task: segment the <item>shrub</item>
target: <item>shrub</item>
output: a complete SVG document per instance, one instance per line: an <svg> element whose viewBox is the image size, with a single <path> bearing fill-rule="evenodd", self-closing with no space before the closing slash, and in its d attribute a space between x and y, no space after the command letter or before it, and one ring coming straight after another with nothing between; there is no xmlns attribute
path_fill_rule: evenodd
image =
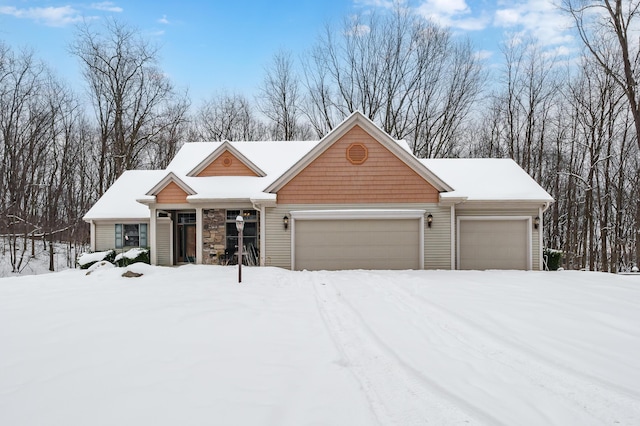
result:
<svg viewBox="0 0 640 426"><path fill-rule="evenodd" d="M563 251L549 248L544 248L543 253L546 263L548 270L553 271L557 270L561 266Z"/></svg>
<svg viewBox="0 0 640 426"><path fill-rule="evenodd" d="M113 263L116 256L115 250L108 250L106 251L97 252L89 253L84 253L79 256L76 261L77 265L82 269L87 269L96 263L101 261L105 261Z"/></svg>
<svg viewBox="0 0 640 426"><path fill-rule="evenodd" d="M141 262L143 263L150 264L150 253L149 249L139 248L133 248L125 252L118 254L115 258L115 262L116 266L121 267L125 267L132 264Z"/></svg>

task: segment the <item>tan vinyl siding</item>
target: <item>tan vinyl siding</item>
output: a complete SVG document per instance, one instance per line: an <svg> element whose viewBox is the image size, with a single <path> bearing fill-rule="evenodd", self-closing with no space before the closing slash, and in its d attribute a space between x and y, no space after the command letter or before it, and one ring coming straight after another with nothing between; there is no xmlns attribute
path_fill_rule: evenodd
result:
<svg viewBox="0 0 640 426"><path fill-rule="evenodd" d="M342 204L330 204L320 205L298 204L281 205L275 208L266 208L266 228L262 234L266 241L265 254L265 265L291 269L291 227L285 231L282 220L285 215L289 216L291 211L308 210L372 209L386 209L395 210L404 209L413 210L418 209L425 210L424 229L424 269L451 269L451 220L449 207L441 207L434 203L411 203L409 204L354 204L346 206ZM428 228L426 217L430 212L433 216L432 228Z"/></svg>
<svg viewBox="0 0 640 426"><path fill-rule="evenodd" d="M450 207L441 207L436 204L432 204L425 208L427 216L430 212L433 217L431 229L428 226L426 216L425 217L425 237L424 254L425 258L424 269L451 269L451 211Z"/></svg>
<svg viewBox="0 0 640 426"><path fill-rule="evenodd" d="M172 221L167 218L157 218L156 239L157 263L159 265L167 266L172 265L171 252L171 231Z"/></svg>
<svg viewBox="0 0 640 426"><path fill-rule="evenodd" d="M240 160L226 149L222 154L215 159L197 175L198 177L219 176L259 176Z"/></svg>
<svg viewBox="0 0 640 426"><path fill-rule="evenodd" d="M96 223L95 227L96 231L96 244L95 251L102 251L111 249L115 249L115 223Z"/></svg>
<svg viewBox="0 0 640 426"><path fill-rule="evenodd" d="M341 204L343 209L345 204L360 203L434 203L438 201L438 192L434 187L360 127L356 125L338 140L282 188L277 193L279 204ZM366 147L366 155L359 155L356 162L349 153L354 150L354 146L358 148Z"/></svg>
<svg viewBox="0 0 640 426"><path fill-rule="evenodd" d="M156 203L159 204L165 203L170 204L176 204L187 203L186 198L188 194L174 182L169 182L156 196Z"/></svg>
<svg viewBox="0 0 640 426"><path fill-rule="evenodd" d="M463 208L456 208L456 217L465 216L526 216L531 217L533 224L533 219L538 216L539 212L537 207L508 208L506 206L502 208L495 207L487 208L466 206ZM539 229L534 229L532 224L531 236L532 234L532 242L531 246L532 254L532 270L540 270L540 234Z"/></svg>
<svg viewBox="0 0 640 426"><path fill-rule="evenodd" d="M115 237L115 223L126 224L146 224L149 226L149 220L122 220L120 221L115 221L95 222L96 251L102 251L116 248Z"/></svg>

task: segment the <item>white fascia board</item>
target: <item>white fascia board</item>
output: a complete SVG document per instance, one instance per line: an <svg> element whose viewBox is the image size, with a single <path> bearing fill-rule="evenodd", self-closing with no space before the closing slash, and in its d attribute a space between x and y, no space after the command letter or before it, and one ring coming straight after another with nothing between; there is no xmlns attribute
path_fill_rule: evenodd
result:
<svg viewBox="0 0 640 426"><path fill-rule="evenodd" d="M248 198L215 198L203 197L197 195L193 196L186 196L187 201L191 204L218 203L248 203L257 204L272 203L274 207L276 203L275 198L264 199Z"/></svg>
<svg viewBox="0 0 640 426"><path fill-rule="evenodd" d="M156 196L146 196L144 197L136 198L136 202L146 205L148 205L152 204L156 202Z"/></svg>
<svg viewBox="0 0 640 426"><path fill-rule="evenodd" d="M372 209L348 209L344 210L310 210L292 211L290 212L292 219L299 220L315 220L322 219L326 220L351 219L416 219L424 217L426 210Z"/></svg>

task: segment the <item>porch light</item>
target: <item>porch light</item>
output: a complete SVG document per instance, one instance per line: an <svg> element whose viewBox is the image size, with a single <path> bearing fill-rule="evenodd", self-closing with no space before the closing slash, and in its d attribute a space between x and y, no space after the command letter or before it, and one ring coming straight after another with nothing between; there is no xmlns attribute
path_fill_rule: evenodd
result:
<svg viewBox="0 0 640 426"><path fill-rule="evenodd" d="M289 222L289 218L286 214L283 218L283 225L285 230L289 229L288 228Z"/></svg>
<svg viewBox="0 0 640 426"><path fill-rule="evenodd" d="M236 218L236 226L238 233L238 283L241 283L242 277L241 271L243 255L242 251L243 247L243 238L244 220L242 216L238 215Z"/></svg>
<svg viewBox="0 0 640 426"><path fill-rule="evenodd" d="M427 217L427 225L430 229L432 227L433 217L433 216L430 212Z"/></svg>
<svg viewBox="0 0 640 426"><path fill-rule="evenodd" d="M540 217L538 216L537 215L534 219L534 228L537 229L539 228L540 222Z"/></svg>

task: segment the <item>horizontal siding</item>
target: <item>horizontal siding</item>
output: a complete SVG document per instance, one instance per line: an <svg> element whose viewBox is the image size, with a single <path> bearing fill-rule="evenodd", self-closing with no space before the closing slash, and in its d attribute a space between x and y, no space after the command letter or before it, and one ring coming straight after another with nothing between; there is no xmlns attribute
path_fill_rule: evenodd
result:
<svg viewBox="0 0 640 426"><path fill-rule="evenodd" d="M332 145L282 188L278 192L278 202L284 204L324 204L335 203L345 204L360 203L434 203L438 201L439 194L435 188L359 126L355 126ZM348 151L353 144L367 148L367 159L361 164L353 164L348 158Z"/></svg>
<svg viewBox="0 0 640 426"><path fill-rule="evenodd" d="M166 266L172 265L170 242L171 241L170 237L172 220L166 220L157 219L156 238L157 264Z"/></svg>
<svg viewBox="0 0 640 426"><path fill-rule="evenodd" d="M128 220L130 221L115 221L95 222L96 251L101 251L115 249L115 223L132 224L136 224L145 223L149 226L149 221L140 220L134 221Z"/></svg>
<svg viewBox="0 0 640 426"><path fill-rule="evenodd" d="M509 209L492 207L494 208L471 208L465 206L465 209L456 209L456 217L471 216L528 216L532 218L532 223L534 218L540 213L536 207L529 208L517 208ZM540 270L540 230L533 228L533 223L532 226L532 270Z"/></svg>
<svg viewBox="0 0 640 426"><path fill-rule="evenodd" d="M425 230L424 234L425 242L425 257L424 261L425 269L451 269L451 220L449 207L441 207L434 203L411 203L409 204L350 204L347 209L420 209L425 210ZM342 204L311 205L307 204L290 204L266 209L266 240L265 266L275 266L290 269L291 265L291 226L285 231L282 220L285 215L290 216L290 211L307 210L339 210L347 208ZM432 228L428 228L426 217L430 212L433 216Z"/></svg>
<svg viewBox="0 0 640 426"><path fill-rule="evenodd" d="M450 207L442 207L434 204L426 208L427 214L431 213L433 217L432 225L429 229L427 222L425 217L425 269L451 269L451 211Z"/></svg>
<svg viewBox="0 0 640 426"><path fill-rule="evenodd" d="M95 227L96 245L96 251L102 251L116 248L115 247L115 223L96 223Z"/></svg>

